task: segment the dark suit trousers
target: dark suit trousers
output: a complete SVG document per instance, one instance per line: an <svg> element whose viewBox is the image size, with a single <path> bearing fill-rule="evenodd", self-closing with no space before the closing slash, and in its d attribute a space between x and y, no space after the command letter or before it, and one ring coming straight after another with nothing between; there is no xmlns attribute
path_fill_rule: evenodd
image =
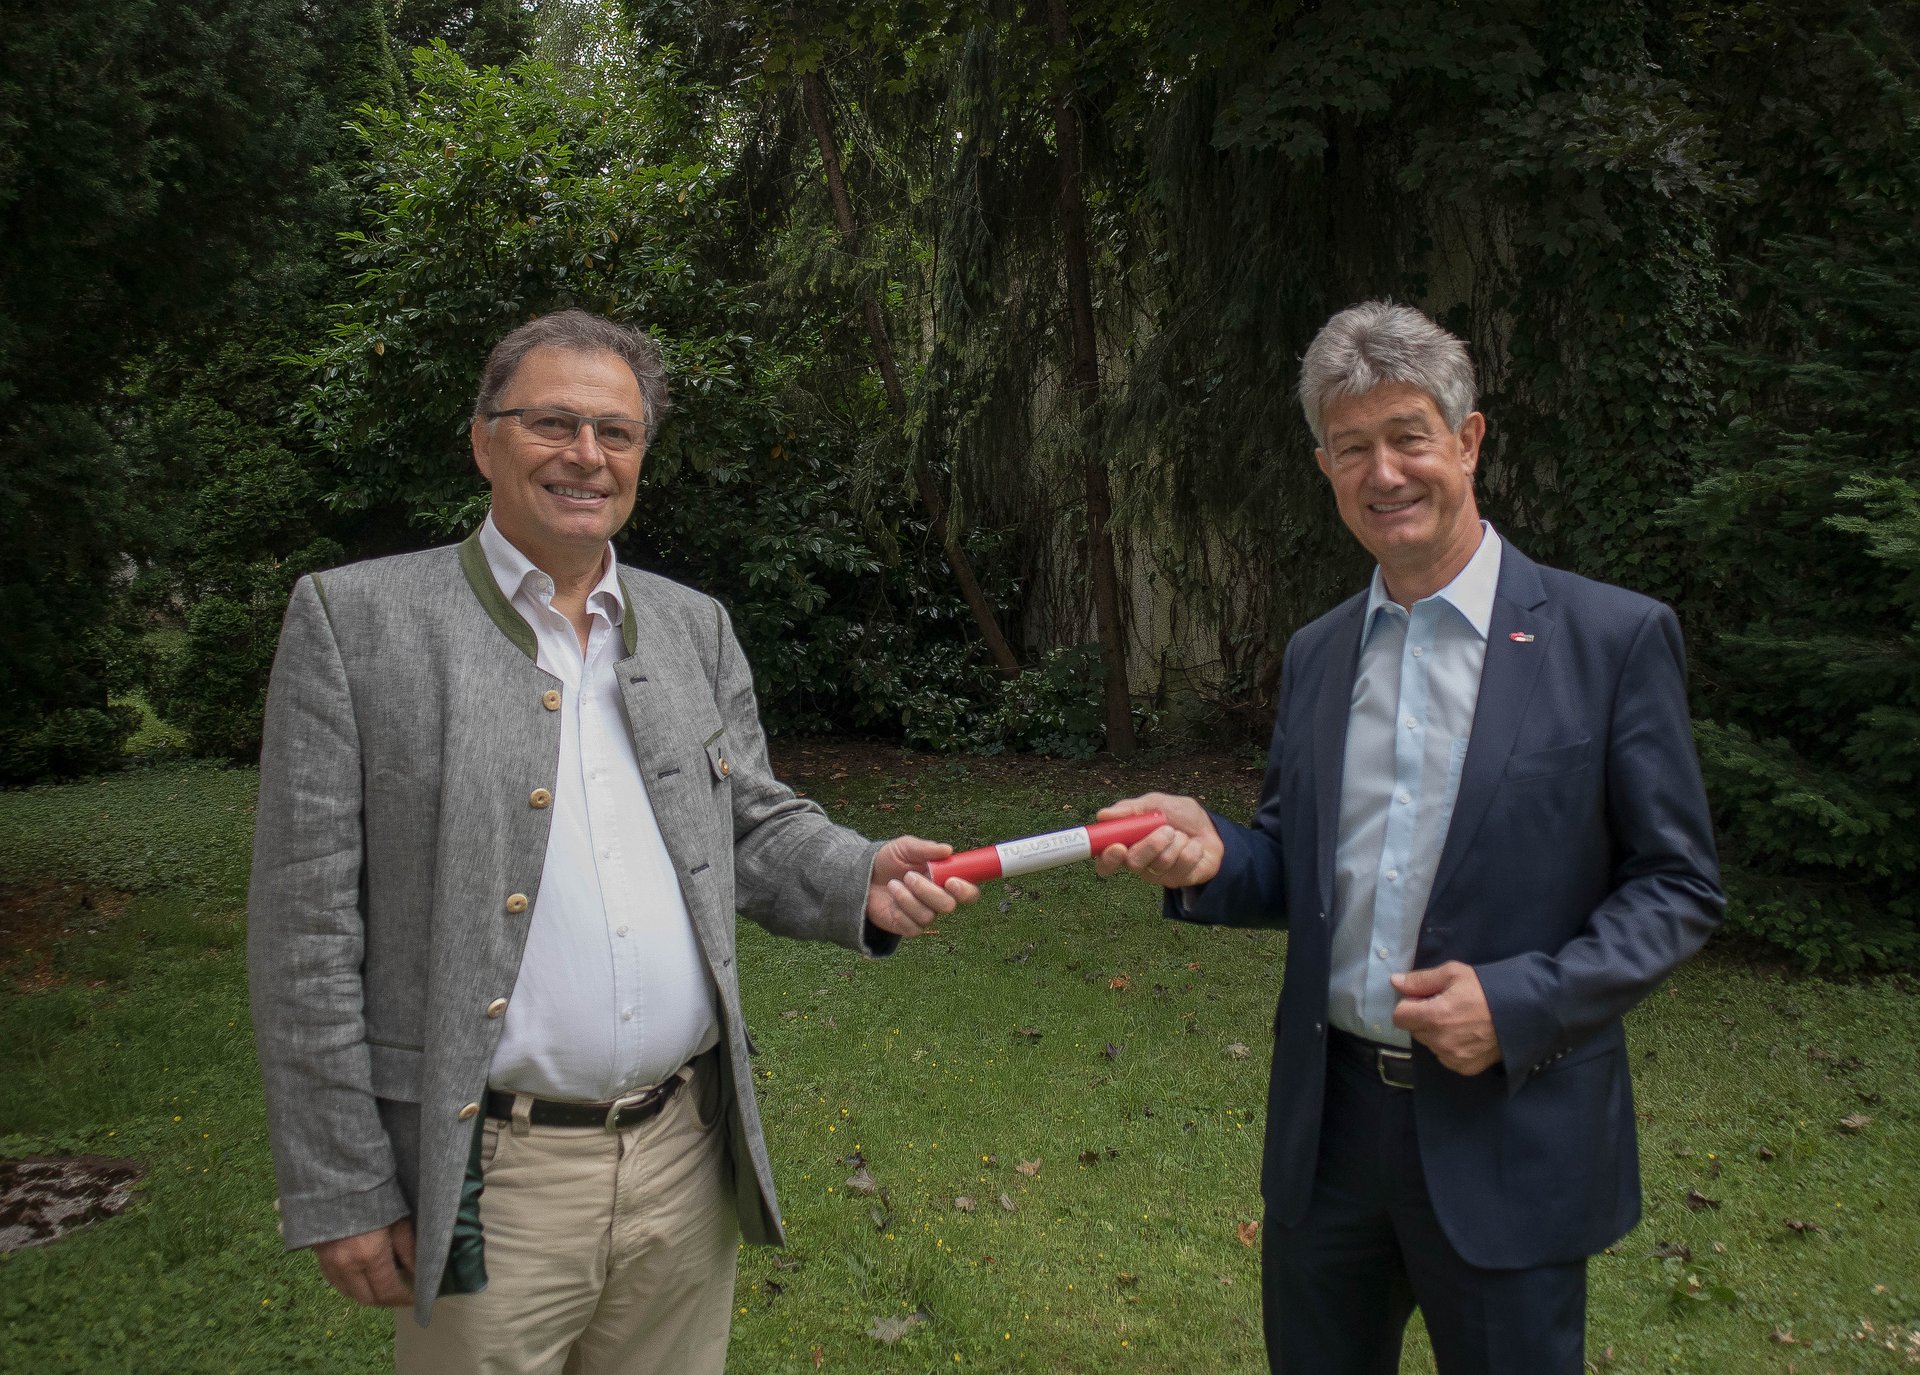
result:
<svg viewBox="0 0 1920 1375"><path fill-rule="evenodd" d="M1441 1375L1580 1375L1583 1365L1586 1261L1521 1270L1489 1270L1471 1266L1448 1243L1429 1200L1419 1150L1411 1090L1387 1086L1353 1041L1332 1041L1314 1193L1307 1212L1295 1226L1266 1226L1263 1250L1263 1306L1268 1356L1275 1375L1392 1375L1398 1367L1405 1326L1416 1305L1423 1314Z"/></svg>

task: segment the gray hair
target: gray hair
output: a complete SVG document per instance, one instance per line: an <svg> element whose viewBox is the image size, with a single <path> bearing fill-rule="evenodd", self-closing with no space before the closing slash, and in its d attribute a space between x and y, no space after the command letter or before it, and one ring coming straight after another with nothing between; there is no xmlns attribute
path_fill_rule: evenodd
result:
<svg viewBox="0 0 1920 1375"><path fill-rule="evenodd" d="M1297 394L1318 445L1325 447L1324 413L1329 404L1345 397L1361 395L1383 384L1403 382L1429 394L1449 429L1457 431L1474 408L1476 391L1473 364L1464 343L1416 308L1373 299L1335 314L1315 337L1304 355Z"/></svg>
<svg viewBox="0 0 1920 1375"><path fill-rule="evenodd" d="M526 358L536 348L557 348L582 353L609 352L619 357L631 370L642 395L646 438L650 446L671 406L664 362L658 345L644 331L572 307L535 318L504 336L488 353L474 407L474 420L486 419Z"/></svg>

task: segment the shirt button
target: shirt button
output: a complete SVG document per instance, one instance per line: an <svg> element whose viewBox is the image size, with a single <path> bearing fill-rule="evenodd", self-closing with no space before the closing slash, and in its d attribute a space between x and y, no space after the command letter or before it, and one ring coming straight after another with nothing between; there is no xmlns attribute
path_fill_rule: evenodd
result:
<svg viewBox="0 0 1920 1375"><path fill-rule="evenodd" d="M1384 959L1388 957L1389 952L1387 946L1381 945L1376 947L1376 954L1379 958Z"/></svg>
<svg viewBox="0 0 1920 1375"><path fill-rule="evenodd" d="M529 794L529 804L532 809L543 810L550 806L552 799L550 791L544 788L537 788Z"/></svg>
<svg viewBox="0 0 1920 1375"><path fill-rule="evenodd" d="M610 859L612 855L612 852L610 848L604 848L601 852L601 858L606 859Z"/></svg>
<svg viewBox="0 0 1920 1375"><path fill-rule="evenodd" d="M616 935L622 937L628 936L629 931L629 926L622 924L616 928Z"/></svg>
<svg viewBox="0 0 1920 1375"><path fill-rule="evenodd" d="M1396 868L1389 868L1385 875L1389 882L1396 882L1399 876Z"/></svg>
<svg viewBox="0 0 1920 1375"><path fill-rule="evenodd" d="M554 689L549 689L542 695L542 705L550 712L558 710L561 704L561 693Z"/></svg>
<svg viewBox="0 0 1920 1375"><path fill-rule="evenodd" d="M517 915L526 911L529 905L527 897L521 893L514 893L508 897L505 903L505 909L508 913Z"/></svg>
<svg viewBox="0 0 1920 1375"><path fill-rule="evenodd" d="M622 1009L622 1019L625 1021L631 1021L633 1016L633 1012L631 1008Z"/></svg>
<svg viewBox="0 0 1920 1375"><path fill-rule="evenodd" d="M1415 717L1409 716L1405 718L1404 725L1409 729L1416 729L1418 723Z"/></svg>
<svg viewBox="0 0 1920 1375"><path fill-rule="evenodd" d="M1424 651L1422 647L1416 647L1411 650L1412 657L1419 658L1423 656Z"/></svg>
<svg viewBox="0 0 1920 1375"><path fill-rule="evenodd" d="M469 1102L459 1109L456 1117L461 1121L469 1121L479 1113L480 1107L477 1102Z"/></svg>
<svg viewBox="0 0 1920 1375"><path fill-rule="evenodd" d="M1403 805L1411 803L1411 795L1409 790L1402 790L1398 795L1398 801Z"/></svg>
<svg viewBox="0 0 1920 1375"><path fill-rule="evenodd" d="M504 997L495 999L487 1005L486 1014L489 1018L498 1018L503 1014L508 1005L508 1000Z"/></svg>

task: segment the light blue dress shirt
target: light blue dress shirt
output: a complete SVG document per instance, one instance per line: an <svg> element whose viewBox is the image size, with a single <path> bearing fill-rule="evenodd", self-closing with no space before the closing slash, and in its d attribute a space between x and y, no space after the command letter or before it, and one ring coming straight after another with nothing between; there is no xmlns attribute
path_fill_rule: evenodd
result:
<svg viewBox="0 0 1920 1375"><path fill-rule="evenodd" d="M1412 969L1418 937L1452 814L1472 730L1501 558L1501 540L1484 521L1482 542L1469 562L1448 586L1405 609L1392 601L1377 567L1367 605L1347 731L1334 868L1334 929L1330 977L1329 1021L1334 1027L1379 1042L1408 1046L1411 1039L1390 1020L1397 998L1388 976Z"/></svg>

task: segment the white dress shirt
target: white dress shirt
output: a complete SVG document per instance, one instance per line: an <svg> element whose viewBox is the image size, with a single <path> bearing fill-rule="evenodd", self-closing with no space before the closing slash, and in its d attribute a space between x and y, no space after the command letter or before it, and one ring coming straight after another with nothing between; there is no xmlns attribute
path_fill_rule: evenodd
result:
<svg viewBox="0 0 1920 1375"><path fill-rule="evenodd" d="M489 1076L489 1087L554 1099L602 1103L663 1079L719 1039L715 993L681 890L647 794L619 694L615 664L625 655L620 629L626 609L610 544L604 574L588 599L591 627L584 656L573 624L551 605L555 585L496 529L490 514L480 533L481 546L503 595L535 631L538 667L560 681L561 739L548 847L524 953Z"/></svg>
<svg viewBox="0 0 1920 1375"><path fill-rule="evenodd" d="M1334 929L1329 989L1329 1022L1336 1028L1379 1042L1408 1046L1411 1039L1390 1020L1397 998L1388 975L1410 971L1441 851L1447 835L1472 731L1501 559L1501 540L1484 521L1482 541L1472 558L1447 587L1405 609L1392 600L1376 567L1363 625L1362 645L1350 706L1334 867Z"/></svg>

